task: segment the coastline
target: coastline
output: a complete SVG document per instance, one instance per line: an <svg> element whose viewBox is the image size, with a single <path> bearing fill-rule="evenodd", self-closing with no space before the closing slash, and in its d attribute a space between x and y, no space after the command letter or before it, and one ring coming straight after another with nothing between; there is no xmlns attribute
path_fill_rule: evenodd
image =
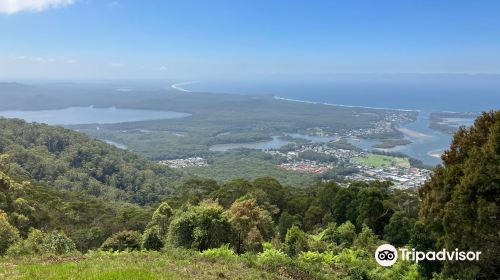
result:
<svg viewBox="0 0 500 280"><path fill-rule="evenodd" d="M324 105L333 106L345 107L350 108L362 108L366 109L387 110L397 111L408 112L421 112L421 110L400 109L390 108L377 107L361 106L352 105L338 104L323 102L309 101L301 100L286 98L275 96L273 96L274 99L279 100L295 102Z"/></svg>
<svg viewBox="0 0 500 280"><path fill-rule="evenodd" d="M442 151L441 145L433 144L436 139L433 133L429 132L427 134L427 130L420 131L418 128L408 127L402 125L395 128L403 133L406 139L411 139L411 143L404 144L389 148L375 148L371 147L367 149L373 149L390 152L401 152L418 159L429 165L439 164ZM286 98L273 95L269 96L275 100L277 100L288 102L298 102L306 104L312 104L350 108L360 108L376 110L383 110L395 112L401 112L406 113L410 112L419 114L416 121L410 123L422 121L422 117L426 123L427 121L427 114L425 110L417 109L402 109L378 107L362 106L339 104L324 102L311 101ZM184 91L195 92L201 92L199 91L190 91L180 86L192 83L190 82L175 84L176 89L180 88ZM419 153L412 151L416 148ZM360 146L355 144L355 146L362 147ZM419 151L422 149L427 149L425 150Z"/></svg>
<svg viewBox="0 0 500 280"><path fill-rule="evenodd" d="M305 103L310 104L314 104L331 106L335 106L351 108L362 108L367 109L384 110L388 110L406 112L416 112L420 113L421 111L422 110L406 109L390 108L378 107L374 107L354 105L337 104L324 102L309 101L305 100L300 100L280 97L278 96L274 96L272 97L276 100L281 100L285 101ZM171 85L171 89L172 88L176 90L184 92L196 92L194 91L185 89L181 86L192 84L195 83L199 83L199 81L191 81L187 82L184 82L178 83Z"/></svg>
<svg viewBox="0 0 500 280"><path fill-rule="evenodd" d="M442 154L444 153L445 149L436 149L438 150L433 150L428 152L427 154L432 157L441 159Z"/></svg>
<svg viewBox="0 0 500 280"><path fill-rule="evenodd" d="M191 84L196 83L198 82L196 81L190 81L188 82L184 82L172 84L171 87L172 89L177 90L183 92L194 92L190 90L188 90L182 87L182 86Z"/></svg>

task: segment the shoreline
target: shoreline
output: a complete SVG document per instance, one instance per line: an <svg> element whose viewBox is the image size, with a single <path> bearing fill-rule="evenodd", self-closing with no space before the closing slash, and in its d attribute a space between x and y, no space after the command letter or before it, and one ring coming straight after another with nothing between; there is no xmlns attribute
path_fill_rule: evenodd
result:
<svg viewBox="0 0 500 280"><path fill-rule="evenodd" d="M431 136L417 131L402 127L398 127L397 130L408 136L412 138L419 139L428 138L426 137L431 137Z"/></svg>
<svg viewBox="0 0 500 280"><path fill-rule="evenodd" d="M325 105L330 106L334 106L352 108L374 109L377 110L388 110L406 112L417 112L419 113L423 110L408 109L388 108L378 107L374 107L355 105L338 104L332 103L303 100L285 98L273 95L274 100L280 100L293 102L297 102L311 104ZM196 83L199 83L199 81L190 81L188 82L184 82L178 83L171 85L173 89L184 92L196 92L194 91L185 89L180 86ZM224 93L227 94L232 94L230 93Z"/></svg>
<svg viewBox="0 0 500 280"><path fill-rule="evenodd" d="M273 96L274 99L279 100L287 101L304 103L311 104L325 105L330 106L334 106L352 108L362 108L367 109L384 110L388 110L406 112L416 112L420 113L422 111L420 110L400 109L392 108L374 107L364 106L352 105L338 104L323 102L309 101L301 100L286 98L275 96Z"/></svg>
<svg viewBox="0 0 500 280"><path fill-rule="evenodd" d="M194 92L190 90L180 87L182 86L191 84L196 83L198 82L196 81L190 81L188 82L184 82L172 84L171 87L172 89L177 90L183 92Z"/></svg>
<svg viewBox="0 0 500 280"><path fill-rule="evenodd" d="M436 158L441 159L442 154L445 152L445 148L441 149L440 149L429 151L427 154L432 157Z"/></svg>

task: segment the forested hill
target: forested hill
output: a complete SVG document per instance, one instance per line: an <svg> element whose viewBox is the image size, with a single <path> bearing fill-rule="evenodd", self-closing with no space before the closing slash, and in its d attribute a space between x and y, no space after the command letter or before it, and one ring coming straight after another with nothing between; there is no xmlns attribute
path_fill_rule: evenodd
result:
<svg viewBox="0 0 500 280"><path fill-rule="evenodd" d="M126 201L142 205L159 202L172 191L173 187L180 178L180 174L169 168L147 160L131 152L122 150L98 140L94 140L80 133L59 127L50 126L42 124L27 123L21 120L0 118L0 164L5 172L11 176L64 190L80 191L94 196L112 200Z"/></svg>
<svg viewBox="0 0 500 280"><path fill-rule="evenodd" d="M74 241L77 249L82 251L99 246L108 236L114 232L126 229L142 230L153 212L147 208L128 203L107 201L77 192L55 190L49 187L39 186L29 181L20 181L5 174L0 167L0 255L4 253L9 243L16 241L20 237L25 238L34 228L62 236L66 235ZM17 233L12 235L15 240L6 240L6 231ZM63 229L65 233L52 231Z"/></svg>

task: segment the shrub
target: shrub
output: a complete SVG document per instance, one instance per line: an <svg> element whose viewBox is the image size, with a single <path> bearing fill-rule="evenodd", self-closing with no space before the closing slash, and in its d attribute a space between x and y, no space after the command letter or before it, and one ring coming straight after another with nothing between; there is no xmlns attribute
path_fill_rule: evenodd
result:
<svg viewBox="0 0 500 280"><path fill-rule="evenodd" d="M364 249L368 249L368 251L373 251L373 253L380 242L378 238L368 226L364 225L363 226L363 227L353 244L354 247Z"/></svg>
<svg viewBox="0 0 500 280"><path fill-rule="evenodd" d="M233 203L227 213L230 221L236 233L236 241L235 247L238 254L246 251L258 252L262 250L261 242L269 240L272 238L273 230L273 222L269 212L258 205L256 199L249 199L239 200Z"/></svg>
<svg viewBox="0 0 500 280"><path fill-rule="evenodd" d="M346 222L340 225L337 229L340 239L339 238L340 243L344 243L348 246L351 246L354 241L356 238L356 229L354 225L349 221L346 221Z"/></svg>
<svg viewBox="0 0 500 280"><path fill-rule="evenodd" d="M168 243L175 247L182 247L190 249L196 249L200 251L212 248L217 248L225 244L230 243L233 239L233 229L226 214L221 206L214 202L203 202L197 206L192 206L185 211L180 213L174 217L169 227L168 239Z"/></svg>
<svg viewBox="0 0 500 280"><path fill-rule="evenodd" d="M148 228L153 227L155 227L157 231L157 234L160 239L164 239L166 236L168 228L173 216L173 211L169 204L167 202L163 202L154 212L152 216L152 218L150 222L147 226Z"/></svg>
<svg viewBox="0 0 500 280"><path fill-rule="evenodd" d="M376 264L374 257L365 250L359 249L353 249L349 248L343 250L336 256L335 261L336 266L343 270L348 274L350 279L382 279L384 278L377 277L378 271L373 273L375 277L370 277L370 272L375 271L379 268L386 269Z"/></svg>
<svg viewBox="0 0 500 280"><path fill-rule="evenodd" d="M306 251L308 252L303 252L299 255L298 259L303 262L311 264L332 265L335 261L336 260L334 255L330 252L326 252L322 253L316 252Z"/></svg>
<svg viewBox="0 0 500 280"><path fill-rule="evenodd" d="M235 252L231 249L229 244L226 244L218 248L216 248L208 249L200 253L201 255L210 259L228 260L232 260L236 258L236 256Z"/></svg>
<svg viewBox="0 0 500 280"><path fill-rule="evenodd" d="M0 256L4 254L8 248L10 246L16 242L19 238L19 233L17 229L13 226L11 225L7 219L7 215L2 211L0 209Z"/></svg>
<svg viewBox="0 0 500 280"><path fill-rule="evenodd" d="M263 245L264 251L258 254L258 263L267 269L277 269L277 268L289 265L293 261L290 257L282 251L272 247L268 242Z"/></svg>
<svg viewBox="0 0 500 280"><path fill-rule="evenodd" d="M296 256L297 255L301 252L309 250L308 249L308 245L307 238L306 234L295 225L293 225L287 232L285 239L284 246L285 251L288 255L292 256Z"/></svg>
<svg viewBox="0 0 500 280"><path fill-rule="evenodd" d="M163 246L164 245L162 240L159 236L158 231L158 229L156 225L145 230L142 236L142 242L141 244L143 249L150 250L160 250Z"/></svg>
<svg viewBox="0 0 500 280"><path fill-rule="evenodd" d="M47 234L43 237L42 249L44 253L50 254L54 254L59 255L68 254L76 251L76 247L75 243L62 232L54 231Z"/></svg>
<svg viewBox="0 0 500 280"><path fill-rule="evenodd" d="M107 239L105 241L101 246L101 249L106 250L120 251L129 250L139 250L141 247L141 241L142 237L140 233L136 231L122 231L113 235Z"/></svg>
<svg viewBox="0 0 500 280"><path fill-rule="evenodd" d="M37 229L32 229L29 233L26 239L18 241L8 249L7 254L9 256L43 255L62 255L76 252L76 244L62 232L54 231L49 233L45 233Z"/></svg>

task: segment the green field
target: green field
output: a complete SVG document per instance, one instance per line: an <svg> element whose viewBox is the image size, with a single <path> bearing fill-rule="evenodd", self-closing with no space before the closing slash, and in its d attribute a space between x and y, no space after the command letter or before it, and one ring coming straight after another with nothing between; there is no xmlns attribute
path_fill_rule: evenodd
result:
<svg viewBox="0 0 500 280"><path fill-rule="evenodd" d="M237 259L229 260L216 260L200 256L197 252L181 251L159 253L155 252L137 252L109 254L105 253L98 253L94 256L84 255L75 256L30 258L15 260L0 260L0 279L93 279L97 280L116 279L132 279L136 280L143 279L147 280L158 279L279 279L278 275L247 266L243 261Z"/></svg>
<svg viewBox="0 0 500 280"><path fill-rule="evenodd" d="M394 166L399 167L409 168L410 164L408 158L393 157L389 156L373 154L368 155L370 156L364 157L355 157L351 159L352 162L369 166L377 168Z"/></svg>
<svg viewBox="0 0 500 280"><path fill-rule="evenodd" d="M233 253L226 253L206 254L188 250L171 249L163 252L140 251L124 252L108 252L96 251L83 255L27 257L18 259L0 259L0 279L25 279L64 280L68 279L91 280L109 280L128 279L132 280L179 279L286 279L301 279L305 280L322 279L362 279L357 277L360 273L368 279L380 280L385 279L393 280L398 279L414 280L419 279L416 265L409 262L399 261L391 268L384 268L378 265L367 251L358 249L345 249L337 255L313 253L305 254L293 259L276 250L271 254L246 254L238 256ZM320 258L327 255L332 257L325 259ZM354 263L358 268L353 268Z"/></svg>

